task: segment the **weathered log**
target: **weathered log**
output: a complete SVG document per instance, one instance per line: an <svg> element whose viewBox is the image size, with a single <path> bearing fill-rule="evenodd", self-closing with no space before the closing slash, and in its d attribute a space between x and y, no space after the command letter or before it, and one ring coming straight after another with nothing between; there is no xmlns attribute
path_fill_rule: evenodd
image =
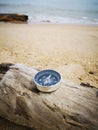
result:
<svg viewBox="0 0 98 130"><path fill-rule="evenodd" d="M35 130L98 130L98 97L96 94L98 91L98 89L94 88L79 86L81 85L76 85L66 80L62 80L62 82L61 86L57 91L50 93L43 93L38 91L33 81L34 76L38 71L30 67L20 64L16 64L11 66L10 66L8 70L2 77L0 83L0 116L6 119L19 125L27 126L32 128Z"/></svg>
<svg viewBox="0 0 98 130"><path fill-rule="evenodd" d="M17 14L0 14L0 22L15 22L16 23L27 22L28 18L28 16L27 15Z"/></svg>

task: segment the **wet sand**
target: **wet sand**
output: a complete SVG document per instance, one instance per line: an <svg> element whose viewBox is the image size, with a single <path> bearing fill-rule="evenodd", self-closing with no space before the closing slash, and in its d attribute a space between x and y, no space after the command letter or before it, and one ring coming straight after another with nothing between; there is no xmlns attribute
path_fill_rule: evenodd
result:
<svg viewBox="0 0 98 130"><path fill-rule="evenodd" d="M68 25L46 24L37 24L33 25L27 24L16 24L4 23L0 23L0 63L4 62L21 63L31 66L35 68L44 69L48 68L55 69L61 73L62 77L72 81L79 84L82 82L87 83L98 88L98 26L94 26L74 25Z"/></svg>

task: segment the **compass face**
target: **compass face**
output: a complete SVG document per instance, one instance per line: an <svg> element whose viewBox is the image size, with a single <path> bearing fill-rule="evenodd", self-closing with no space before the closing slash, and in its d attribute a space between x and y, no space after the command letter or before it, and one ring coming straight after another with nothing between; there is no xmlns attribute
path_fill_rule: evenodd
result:
<svg viewBox="0 0 98 130"><path fill-rule="evenodd" d="M57 72L53 70L45 70L38 72L35 76L35 81L40 85L45 87L57 84L60 80L61 78L60 74Z"/></svg>

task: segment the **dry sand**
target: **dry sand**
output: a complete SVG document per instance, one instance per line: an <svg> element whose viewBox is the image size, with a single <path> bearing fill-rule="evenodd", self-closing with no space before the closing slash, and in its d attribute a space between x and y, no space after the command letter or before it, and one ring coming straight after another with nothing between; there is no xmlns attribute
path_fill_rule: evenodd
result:
<svg viewBox="0 0 98 130"><path fill-rule="evenodd" d="M22 24L10 24L0 23L0 63L5 62L22 63L31 66L35 68L44 69L48 68L55 69L60 72L63 77L74 82L79 84L82 82L88 83L98 88L98 26L68 25L45 24L37 25L39 24L34 25Z"/></svg>

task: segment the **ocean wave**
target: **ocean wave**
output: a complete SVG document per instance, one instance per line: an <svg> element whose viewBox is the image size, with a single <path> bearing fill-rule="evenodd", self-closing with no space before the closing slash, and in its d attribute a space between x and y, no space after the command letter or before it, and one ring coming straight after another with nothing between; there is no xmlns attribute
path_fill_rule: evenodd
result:
<svg viewBox="0 0 98 130"><path fill-rule="evenodd" d="M74 17L62 17L52 16L40 15L36 15L34 16L29 16L28 24L29 23L54 23L69 24L87 24L94 25L98 25L98 19L94 18L84 17L86 16L80 17L82 18L78 17L80 18L76 17L78 18Z"/></svg>

